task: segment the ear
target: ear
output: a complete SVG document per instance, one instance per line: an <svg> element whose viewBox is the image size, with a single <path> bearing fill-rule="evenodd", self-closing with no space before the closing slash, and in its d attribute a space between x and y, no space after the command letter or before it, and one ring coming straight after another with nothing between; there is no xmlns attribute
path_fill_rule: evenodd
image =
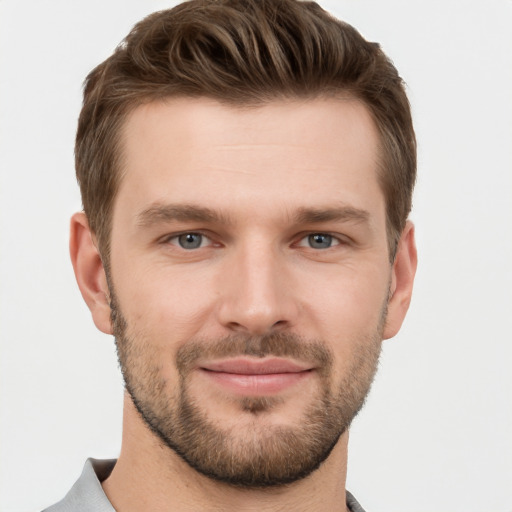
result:
<svg viewBox="0 0 512 512"><path fill-rule="evenodd" d="M91 312L96 327L101 331L107 334L112 334L112 329L110 317L110 297L105 273L102 261L96 245L94 236L91 232L85 213L80 212L72 215L70 229L70 253L76 279L81 293Z"/></svg>
<svg viewBox="0 0 512 512"><path fill-rule="evenodd" d="M393 264L388 304L388 312L383 336L385 340L392 337L397 334L402 324L410 304L412 293L415 274L417 266L417 253L414 234L414 225L408 220L398 243L397 253Z"/></svg>

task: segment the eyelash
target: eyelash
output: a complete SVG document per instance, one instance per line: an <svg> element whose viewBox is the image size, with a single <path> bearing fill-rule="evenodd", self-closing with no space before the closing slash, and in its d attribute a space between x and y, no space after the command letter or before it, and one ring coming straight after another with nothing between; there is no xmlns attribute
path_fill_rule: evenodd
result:
<svg viewBox="0 0 512 512"><path fill-rule="evenodd" d="M326 232L318 231L301 234L300 238L293 245L300 247L304 247L315 250L324 251L338 246L347 244L347 240L337 235ZM210 236L200 231L187 231L165 237L162 241L163 243L172 245L180 248L186 251L192 251L206 247L203 244L205 240L210 242L207 246L215 245L215 243ZM199 246L186 248L181 244L179 239L186 236L200 236ZM313 241L314 237L324 237L331 243L326 247L313 247L309 244ZM301 243L306 240L307 240L306 245ZM176 239L176 243L171 242Z"/></svg>
<svg viewBox="0 0 512 512"><path fill-rule="evenodd" d="M326 250L343 244L343 242L340 238L335 235L325 232L316 232L310 233L305 235L301 237L297 245L303 247L307 247L312 249L321 250ZM313 243L314 237L320 237L328 239L328 241L333 242L327 247L313 247L310 245L302 245L301 242L307 239L309 244ZM319 242L317 239L315 242Z"/></svg>
<svg viewBox="0 0 512 512"><path fill-rule="evenodd" d="M180 233L171 235L163 239L163 243L173 245L180 246L181 249L188 250L192 250L202 248L203 242L205 239L210 241L210 245L213 241L212 238L204 233L199 231L188 231ZM199 246L188 249L184 247L179 243L179 238L187 236L195 236L193 235L202 237L201 241ZM172 243L173 240L176 240L176 244Z"/></svg>

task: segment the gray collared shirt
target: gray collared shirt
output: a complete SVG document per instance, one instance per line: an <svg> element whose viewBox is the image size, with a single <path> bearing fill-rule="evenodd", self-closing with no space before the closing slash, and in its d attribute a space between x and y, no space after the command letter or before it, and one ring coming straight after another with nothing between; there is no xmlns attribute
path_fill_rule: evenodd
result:
<svg viewBox="0 0 512 512"><path fill-rule="evenodd" d="M90 458L86 462L82 474L65 497L59 502L43 511L44 512L115 512L115 510L102 489L101 482L109 476L116 462L116 459L106 460L98 460ZM365 512L354 497L347 491L346 495L347 505L351 512Z"/></svg>

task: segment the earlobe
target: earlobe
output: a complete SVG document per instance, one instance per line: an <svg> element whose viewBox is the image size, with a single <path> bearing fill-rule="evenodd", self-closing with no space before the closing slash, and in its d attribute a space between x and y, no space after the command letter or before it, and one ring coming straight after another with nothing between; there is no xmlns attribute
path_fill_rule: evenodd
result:
<svg viewBox="0 0 512 512"><path fill-rule="evenodd" d="M388 312L383 336L385 340L396 335L400 329L410 304L412 293L415 274L417 266L417 253L414 232L414 225L408 220L399 241L396 257L393 264L388 303Z"/></svg>
<svg viewBox="0 0 512 512"><path fill-rule="evenodd" d="M70 254L76 279L81 293L91 312L95 324L99 330L107 334L112 334L110 315L110 307L109 292L104 267L92 233L91 233L85 213L80 212L72 215L70 229Z"/></svg>

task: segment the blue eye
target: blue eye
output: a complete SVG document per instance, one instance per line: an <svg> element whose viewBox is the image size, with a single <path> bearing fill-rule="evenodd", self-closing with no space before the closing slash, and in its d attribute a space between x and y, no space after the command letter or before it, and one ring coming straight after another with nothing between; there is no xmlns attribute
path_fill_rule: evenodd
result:
<svg viewBox="0 0 512 512"><path fill-rule="evenodd" d="M308 246L314 249L328 249L334 245L338 245L339 241L331 235L324 233L315 233L307 236L307 242Z"/></svg>
<svg viewBox="0 0 512 512"><path fill-rule="evenodd" d="M207 238L202 235L203 234L197 233L186 233L176 237L179 245L184 249L190 250L200 248L203 244L203 238Z"/></svg>

